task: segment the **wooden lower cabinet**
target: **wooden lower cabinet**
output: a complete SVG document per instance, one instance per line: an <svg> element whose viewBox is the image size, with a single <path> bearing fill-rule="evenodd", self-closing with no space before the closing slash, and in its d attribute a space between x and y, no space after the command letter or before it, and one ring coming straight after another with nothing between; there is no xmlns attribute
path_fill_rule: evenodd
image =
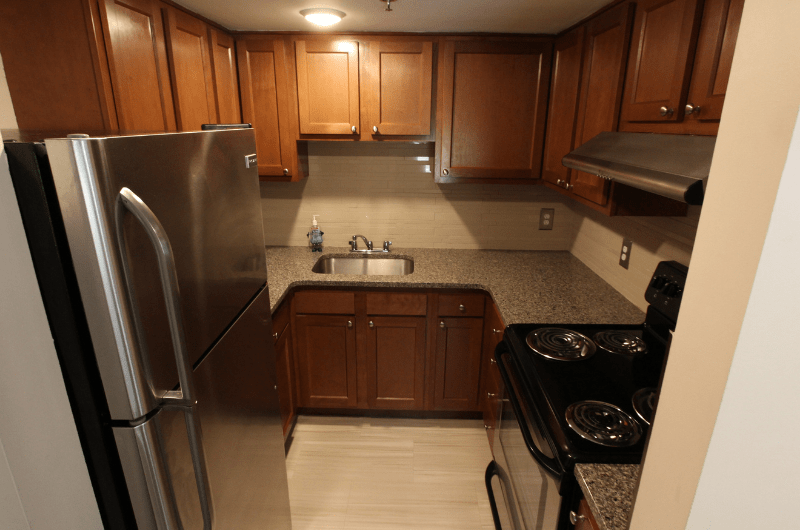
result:
<svg viewBox="0 0 800 530"><path fill-rule="evenodd" d="M292 357L292 339L291 328L287 327L284 332L280 334L275 344L277 382L280 407L281 420L284 436L288 434L295 416L296 405L293 391L291 363Z"/></svg>
<svg viewBox="0 0 800 530"><path fill-rule="evenodd" d="M478 410L478 395L483 329L483 318L440 318L436 333L434 403L434 410L462 410L467 411Z"/></svg>
<svg viewBox="0 0 800 530"><path fill-rule="evenodd" d="M423 406L426 350L426 318L422 316L405 316L393 317L378 316L369 318L367 337L367 401L369 408L382 409L422 410Z"/></svg>
<svg viewBox="0 0 800 530"><path fill-rule="evenodd" d="M498 411L498 403L500 388L500 376L494 354L495 349L502 339L505 326L495 304L487 304L484 331L482 363L481 372L481 384L479 398L479 403L490 445L493 450Z"/></svg>
<svg viewBox="0 0 800 530"><path fill-rule="evenodd" d="M587 502L585 499L581 499L577 513L577 521L574 527L577 530L599 530L599 526L595 519Z"/></svg>
<svg viewBox="0 0 800 530"><path fill-rule="evenodd" d="M354 408L357 404L356 357L354 317L335 315L296 315L295 319L297 350L297 362L299 385L299 406L325 408Z"/></svg>

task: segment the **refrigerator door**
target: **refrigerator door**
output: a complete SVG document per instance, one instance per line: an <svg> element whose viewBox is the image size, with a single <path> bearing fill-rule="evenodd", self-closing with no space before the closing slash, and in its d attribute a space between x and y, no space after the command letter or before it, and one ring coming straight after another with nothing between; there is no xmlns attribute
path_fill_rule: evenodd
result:
<svg viewBox="0 0 800 530"><path fill-rule="evenodd" d="M264 290L195 369L195 385L210 487L214 529L261 530L291 530L291 520L283 438L276 384L275 362L268 290Z"/></svg>
<svg viewBox="0 0 800 530"><path fill-rule="evenodd" d="M163 275L159 270L159 252L165 250L151 240L153 229L123 206L120 192L126 188L138 197L163 228L174 261L188 360L194 366L265 283L266 271L257 168L246 159L256 151L253 130L218 131L101 138L71 138L45 141L84 306L111 415L115 420L134 420L155 409L163 396L177 387L178 379L168 308L161 286Z"/></svg>

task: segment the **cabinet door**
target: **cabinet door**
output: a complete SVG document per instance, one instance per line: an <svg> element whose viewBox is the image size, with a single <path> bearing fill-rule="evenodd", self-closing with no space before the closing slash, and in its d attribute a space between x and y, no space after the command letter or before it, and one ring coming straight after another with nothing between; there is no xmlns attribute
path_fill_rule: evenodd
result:
<svg viewBox="0 0 800 530"><path fill-rule="evenodd" d="M237 40L237 49L242 99L242 115L244 122L251 123L255 129L259 175L263 177L279 177L288 180L297 174L297 149L294 132L289 119L289 95L284 40L280 37L248 37Z"/></svg>
<svg viewBox="0 0 800 530"><path fill-rule="evenodd" d="M556 40L554 48L553 70L551 85L542 174L544 180L560 186L568 186L570 170L564 166L561 161L574 147L575 131L578 107L585 28L579 27Z"/></svg>
<svg viewBox="0 0 800 530"><path fill-rule="evenodd" d="M357 402L356 358L354 316L296 315L297 365L299 380L299 404L308 407L340 408L355 407Z"/></svg>
<svg viewBox="0 0 800 530"><path fill-rule="evenodd" d="M494 354L495 349L502 340L504 329L504 324L494 303L487 300L487 307L484 330L481 376L481 390L479 402L483 415L484 423L491 448L493 449L497 419L497 413L500 385L500 375L496 365Z"/></svg>
<svg viewBox="0 0 800 530"><path fill-rule="evenodd" d="M634 26L622 114L622 120L630 122L653 121L658 122L680 121L683 117L683 104L686 99L692 62L700 19L701 0L639 0ZM662 107L665 111L662 116Z"/></svg>
<svg viewBox="0 0 800 530"><path fill-rule="evenodd" d="M208 39L208 27L204 22L172 7L163 9L166 20L166 39L171 68L170 69L178 131L199 131L203 123L217 123L217 116Z"/></svg>
<svg viewBox="0 0 800 530"><path fill-rule="evenodd" d="M423 409L425 355L426 341L426 320L425 316L415 317L387 317L375 316L369 318L367 337L367 400L370 408L419 410Z"/></svg>
<svg viewBox="0 0 800 530"><path fill-rule="evenodd" d="M276 379L278 390L280 409L281 421L284 437L286 437L293 421L295 413L294 387L292 378L293 374L291 369L292 363L292 336L290 327L286 327L275 343L276 365Z"/></svg>
<svg viewBox="0 0 800 530"><path fill-rule="evenodd" d="M444 42L440 51L439 86L441 93L437 115L437 182L452 182L461 179L537 179L540 175L552 47L550 42L464 40Z"/></svg>
<svg viewBox="0 0 800 530"><path fill-rule="evenodd" d="M101 0L100 5L104 28L107 53L120 129L145 132L175 131L176 125L161 12L155 0Z"/></svg>
<svg viewBox="0 0 800 530"><path fill-rule="evenodd" d="M690 104L692 112L687 119L712 120L719 120L724 100L744 4L744 0L706 0L701 25L687 106L685 109L688 115Z"/></svg>
<svg viewBox="0 0 800 530"><path fill-rule="evenodd" d="M364 97L367 105L367 115L364 125L375 139L395 135L411 135L426 136L431 135L431 114L433 41L372 41L367 44L367 70L366 80L361 80L366 86Z"/></svg>
<svg viewBox="0 0 800 530"><path fill-rule="evenodd" d="M584 76L582 82L575 141L575 147L581 145L601 132L616 131L618 127L624 77L634 8L633 4L626 4L615 8L596 18L587 26L586 49L583 66ZM570 176L570 188L573 193L599 205L604 205L608 202L609 181L588 173L572 170Z"/></svg>
<svg viewBox="0 0 800 530"><path fill-rule="evenodd" d="M439 410L479 410L478 397L483 328L483 318L440 318L436 333L434 409Z"/></svg>
<svg viewBox="0 0 800 530"><path fill-rule="evenodd" d="M219 123L241 123L241 112L239 100L239 87L236 68L236 57L233 37L213 27L209 27L209 37L210 55L215 98L215 109Z"/></svg>
<svg viewBox="0 0 800 530"><path fill-rule="evenodd" d="M297 40L295 46L300 134L354 135L360 133L359 112L359 42L342 40Z"/></svg>

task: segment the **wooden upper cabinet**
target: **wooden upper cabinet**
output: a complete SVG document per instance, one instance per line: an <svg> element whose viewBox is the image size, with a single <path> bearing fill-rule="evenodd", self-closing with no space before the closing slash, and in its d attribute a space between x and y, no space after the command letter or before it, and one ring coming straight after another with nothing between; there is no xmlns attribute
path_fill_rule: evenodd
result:
<svg viewBox="0 0 800 530"><path fill-rule="evenodd" d="M360 133L359 106L359 45L357 41L332 38L320 40L298 40L294 42L295 50L299 119L299 134L304 135L356 135Z"/></svg>
<svg viewBox="0 0 800 530"><path fill-rule="evenodd" d="M282 37L256 36L250 36L237 39L237 51L241 91L242 117L244 122L253 124L255 128L259 175L263 177L278 177L284 180L299 178L297 167L297 149L289 102L289 85L287 75L285 45Z"/></svg>
<svg viewBox="0 0 800 530"><path fill-rule="evenodd" d="M584 76L582 80L574 146L578 147L602 132L616 131L618 127L623 85L633 18L634 4L624 4L609 11L591 21L587 28L583 68ZM602 207L609 201L609 182L594 175L572 169L569 180L569 187L572 193Z"/></svg>
<svg viewBox="0 0 800 530"><path fill-rule="evenodd" d="M208 37L208 26L202 21L172 7L162 9L166 20L166 39L171 68L170 69L178 131L200 131L202 123L217 123L216 103Z"/></svg>
<svg viewBox="0 0 800 530"><path fill-rule="evenodd" d="M371 41L366 43L367 58L361 83L367 87L362 93L366 110L363 126L367 128L367 133L377 139L387 136L431 136L431 129L433 41L422 41L395 40L391 41Z"/></svg>
<svg viewBox="0 0 800 530"><path fill-rule="evenodd" d="M467 179L488 181L536 179L540 176L552 48L550 41L468 39L443 41L439 52L438 101L436 147L437 151L435 177L437 182L451 182Z"/></svg>
<svg viewBox="0 0 800 530"><path fill-rule="evenodd" d="M544 180L560 186L568 186L570 170L562 164L562 158L574 148L575 131L579 99L584 46L585 27L580 27L557 39L554 48L553 66L543 163L542 176Z"/></svg>
<svg viewBox="0 0 800 530"><path fill-rule="evenodd" d="M686 100L700 19L702 0L639 0L634 25L622 113L622 120L628 122L659 122L678 121L683 118L683 106Z"/></svg>
<svg viewBox="0 0 800 530"><path fill-rule="evenodd" d="M719 120L726 92L736 42L744 4L744 0L706 0L702 19L690 89L685 110L688 120Z"/></svg>
<svg viewBox="0 0 800 530"><path fill-rule="evenodd" d="M176 123L161 12L156 0L100 0L100 12L103 23L109 68L120 129L132 131L152 132L176 130Z"/></svg>
<svg viewBox="0 0 800 530"><path fill-rule="evenodd" d="M236 55L233 37L213 27L209 27L209 36L210 56L215 98L214 102L218 123L241 123L241 113L239 95L239 86L236 67Z"/></svg>

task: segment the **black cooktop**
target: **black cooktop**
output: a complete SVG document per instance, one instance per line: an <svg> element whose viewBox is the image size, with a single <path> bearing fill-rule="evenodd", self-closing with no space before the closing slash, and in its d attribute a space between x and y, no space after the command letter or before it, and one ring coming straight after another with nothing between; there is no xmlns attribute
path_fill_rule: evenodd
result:
<svg viewBox="0 0 800 530"><path fill-rule="evenodd" d="M638 463L641 459L649 425L638 417L633 406L633 395L642 388L658 386L666 349L663 339L651 332L643 325L552 325L516 324L507 327L504 339L511 353L516 373L525 388L527 399L538 412L557 451L559 460L568 472L576 462L612 463ZM641 338L646 346L646 353L616 354L598 345L593 354L580 359L567 361L554 359L536 353L525 340L530 333L544 328L562 328L577 332L591 339L599 332L618 331ZM635 419L643 433L635 444L624 447L607 447L585 439L568 425L566 412L569 406L580 401L599 401L614 405Z"/></svg>

